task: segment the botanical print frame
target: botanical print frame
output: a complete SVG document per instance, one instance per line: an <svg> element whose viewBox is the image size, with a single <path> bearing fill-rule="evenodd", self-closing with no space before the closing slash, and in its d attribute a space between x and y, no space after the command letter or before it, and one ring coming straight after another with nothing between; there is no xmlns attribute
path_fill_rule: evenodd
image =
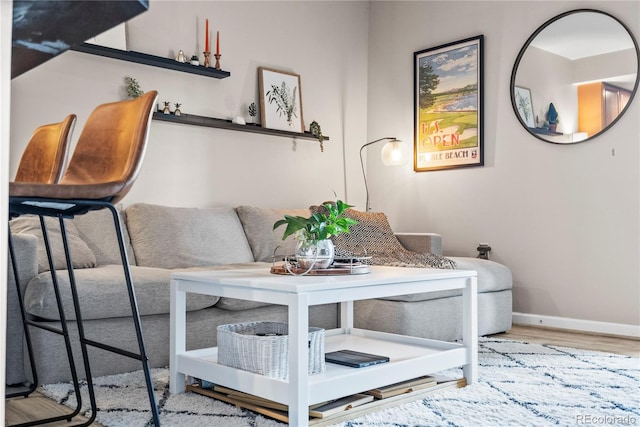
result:
<svg viewBox="0 0 640 427"><path fill-rule="evenodd" d="M522 121L527 127L532 128L536 127L534 119L534 111L532 101L531 91L529 88L514 86L514 98L517 110L519 114Z"/></svg>
<svg viewBox="0 0 640 427"><path fill-rule="evenodd" d="M262 67L258 67L259 84L260 110L262 127L273 129L303 133L304 127L302 109L302 99L300 77L298 74Z"/></svg>
<svg viewBox="0 0 640 427"><path fill-rule="evenodd" d="M484 165L483 116L483 34L474 37L415 52L414 57L414 170L418 172Z"/></svg>

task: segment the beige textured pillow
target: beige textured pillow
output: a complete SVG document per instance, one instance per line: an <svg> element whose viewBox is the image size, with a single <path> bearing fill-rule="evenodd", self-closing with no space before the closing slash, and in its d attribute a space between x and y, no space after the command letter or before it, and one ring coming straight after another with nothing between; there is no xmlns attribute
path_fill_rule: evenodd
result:
<svg viewBox="0 0 640 427"><path fill-rule="evenodd" d="M368 212L363 212L353 209L349 209L344 212L344 216L357 220L358 224L350 227L350 233L332 237L335 247L336 257L361 256L365 254L371 257L370 264L377 265L414 267L426 267L446 269L455 269L457 264L453 261L440 255L428 253L419 253L410 251L403 247L392 230L384 213ZM312 211L317 211L323 207L312 207Z"/></svg>
<svg viewBox="0 0 640 427"><path fill-rule="evenodd" d="M138 266L166 268L182 268L252 262L253 256L235 209L228 207L201 209L197 208L179 208L139 203L129 206L126 210L126 221Z"/></svg>
<svg viewBox="0 0 640 427"><path fill-rule="evenodd" d="M96 257L88 246L80 237L77 229L71 220L65 218L65 226L73 268L90 268L96 266ZM38 237L38 272L50 271L45 247L41 229L39 217L32 215L21 215L20 217L13 219L10 223L12 233L26 233L34 235ZM66 269L66 262L58 218L49 217L45 217L45 224L56 270Z"/></svg>
<svg viewBox="0 0 640 427"><path fill-rule="evenodd" d="M292 255L295 251L296 242L291 235L284 241L281 239L285 230L285 225L273 230L274 223L281 219L286 215L310 217L310 209L275 209L246 206L240 206L235 209L239 217L252 250L255 261L271 262L276 247L278 255Z"/></svg>

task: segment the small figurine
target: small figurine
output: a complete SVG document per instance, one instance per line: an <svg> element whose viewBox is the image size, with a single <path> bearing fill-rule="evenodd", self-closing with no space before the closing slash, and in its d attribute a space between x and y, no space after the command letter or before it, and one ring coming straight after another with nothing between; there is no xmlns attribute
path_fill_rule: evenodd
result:
<svg viewBox="0 0 640 427"><path fill-rule="evenodd" d="M178 54L175 59L177 62L186 63L187 60L183 50L179 50Z"/></svg>
<svg viewBox="0 0 640 427"><path fill-rule="evenodd" d="M190 63L192 65L194 65L198 66L199 64L199 59L197 55L193 55L191 58Z"/></svg>
<svg viewBox="0 0 640 427"><path fill-rule="evenodd" d="M175 107L174 114L176 116L180 116L181 114L180 108L181 104L181 103L175 103Z"/></svg>
<svg viewBox="0 0 640 427"><path fill-rule="evenodd" d="M170 108L169 106L170 102L166 101L165 100L164 105L163 114L170 114Z"/></svg>

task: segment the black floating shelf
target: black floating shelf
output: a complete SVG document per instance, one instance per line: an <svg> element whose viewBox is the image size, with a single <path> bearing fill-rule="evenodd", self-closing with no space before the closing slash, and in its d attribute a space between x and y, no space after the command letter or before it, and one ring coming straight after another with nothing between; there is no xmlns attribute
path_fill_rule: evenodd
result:
<svg viewBox="0 0 640 427"><path fill-rule="evenodd" d="M249 124L243 125L233 123L229 120L208 117L181 113L180 117L172 114L166 114L154 111L153 116L154 120L191 125L216 128L253 133L267 134L285 137L304 139L317 140L317 137L313 136L310 132L301 133L274 129L264 128L258 125ZM328 141L329 137L325 136L324 139Z"/></svg>
<svg viewBox="0 0 640 427"><path fill-rule="evenodd" d="M162 68L205 76L220 79L230 77L230 72L202 66L197 66L187 63L183 63L170 59L133 51L125 51L97 45L83 43L83 44L71 46L71 50L126 61Z"/></svg>

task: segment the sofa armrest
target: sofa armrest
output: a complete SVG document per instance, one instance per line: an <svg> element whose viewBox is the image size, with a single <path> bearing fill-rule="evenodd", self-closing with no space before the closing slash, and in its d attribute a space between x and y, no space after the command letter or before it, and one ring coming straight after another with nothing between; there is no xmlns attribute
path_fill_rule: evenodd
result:
<svg viewBox="0 0 640 427"><path fill-rule="evenodd" d="M27 380L24 369L23 348L23 325L20 312L12 264L8 256L7 299L7 319L6 348L11 350L6 353L6 384L18 384ZM25 233L23 234L12 234L12 240L21 287L23 291L28 283L38 274L38 259L37 252L38 240L35 235Z"/></svg>
<svg viewBox="0 0 640 427"><path fill-rule="evenodd" d="M438 255L442 255L442 236L436 233L394 233L402 245L407 249L414 252L423 253L432 253Z"/></svg>

